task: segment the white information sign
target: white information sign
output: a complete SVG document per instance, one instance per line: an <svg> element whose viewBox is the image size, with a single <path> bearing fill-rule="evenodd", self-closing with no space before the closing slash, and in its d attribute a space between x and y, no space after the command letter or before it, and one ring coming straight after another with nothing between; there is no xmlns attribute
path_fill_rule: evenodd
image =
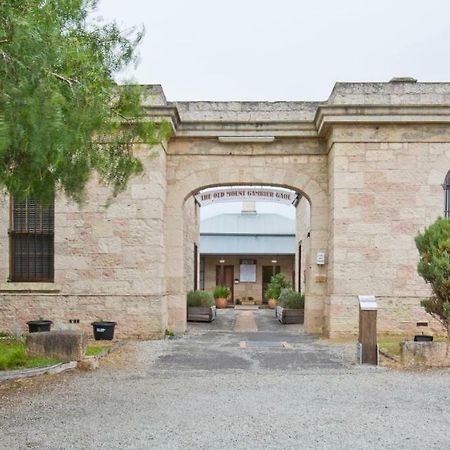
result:
<svg viewBox="0 0 450 450"><path fill-rule="evenodd" d="M223 202L261 201L267 201L281 203L291 205L298 195L295 192L276 188L267 188L245 187L242 188L236 187L234 188L217 189L200 192L195 195L196 201L202 206Z"/></svg>
<svg viewBox="0 0 450 450"><path fill-rule="evenodd" d="M240 282L256 282L256 265L252 264L241 264L240 267Z"/></svg>

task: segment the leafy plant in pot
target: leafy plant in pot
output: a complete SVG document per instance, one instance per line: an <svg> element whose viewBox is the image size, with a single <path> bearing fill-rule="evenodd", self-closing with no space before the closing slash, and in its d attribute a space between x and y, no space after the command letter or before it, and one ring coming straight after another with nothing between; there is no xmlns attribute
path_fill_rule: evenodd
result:
<svg viewBox="0 0 450 450"><path fill-rule="evenodd" d="M268 301L268 305L270 309L275 309L277 305L277 302L283 288L284 289L291 288L291 284L283 273L279 273L272 276L270 281L265 292L265 296Z"/></svg>
<svg viewBox="0 0 450 450"><path fill-rule="evenodd" d="M205 321L210 322L215 319L216 307L214 304L214 298L211 292L199 290L194 291L189 291L186 298L187 302L187 321Z"/></svg>
<svg viewBox="0 0 450 450"><path fill-rule="evenodd" d="M277 312L277 316L279 321L284 324L304 323L304 311L305 299L304 295L291 289L283 289L279 297L278 301Z"/></svg>
<svg viewBox="0 0 450 450"><path fill-rule="evenodd" d="M214 293L213 294L217 308L220 309L227 308L228 304L227 300L230 295L230 290L227 286L219 285L214 289Z"/></svg>

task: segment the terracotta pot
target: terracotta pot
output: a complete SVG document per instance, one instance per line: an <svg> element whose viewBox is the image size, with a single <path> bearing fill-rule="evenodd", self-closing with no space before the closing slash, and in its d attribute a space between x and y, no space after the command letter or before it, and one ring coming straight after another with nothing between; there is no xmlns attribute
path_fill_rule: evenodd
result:
<svg viewBox="0 0 450 450"><path fill-rule="evenodd" d="M222 309L227 308L228 303L226 298L219 298L215 299L216 306L218 309Z"/></svg>
<svg viewBox="0 0 450 450"><path fill-rule="evenodd" d="M275 309L277 305L277 299L272 298L268 300L268 307L271 309Z"/></svg>

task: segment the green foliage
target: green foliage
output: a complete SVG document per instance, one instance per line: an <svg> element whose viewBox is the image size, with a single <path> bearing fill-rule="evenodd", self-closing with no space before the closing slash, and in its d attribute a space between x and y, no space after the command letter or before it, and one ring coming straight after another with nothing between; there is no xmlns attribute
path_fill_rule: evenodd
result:
<svg viewBox="0 0 450 450"><path fill-rule="evenodd" d="M220 286L216 286L216 287L213 294L215 299L220 298L222 298L227 299L230 295L230 290L227 286L219 285Z"/></svg>
<svg viewBox="0 0 450 450"><path fill-rule="evenodd" d="M5 188L19 198L32 197L48 202L52 200L55 190L62 190L70 197L78 201L82 200L86 185L93 172L97 172L103 182L110 186L114 195L124 189L130 177L143 171L143 164L133 153L133 144L144 142L153 145L161 141L168 133L168 124L157 124L146 120L142 100L144 93L142 87L130 85L118 86L113 79L114 75L135 61L135 52L144 32L133 30L126 34L122 33L115 23L103 24L86 18L95 7L98 0L0 0L0 188Z"/></svg>
<svg viewBox="0 0 450 450"><path fill-rule="evenodd" d="M272 276L270 283L269 283L265 292L265 297L268 299L279 299L282 289L287 289L292 287L292 284L287 280L286 276L282 273L277 274Z"/></svg>
<svg viewBox="0 0 450 450"><path fill-rule="evenodd" d="M97 346L87 346L85 354L85 356L95 356L101 353L105 350L105 347Z"/></svg>
<svg viewBox="0 0 450 450"><path fill-rule="evenodd" d="M187 295L187 307L208 307L214 305L214 298L211 292L207 291L198 290L194 291L189 291Z"/></svg>
<svg viewBox="0 0 450 450"><path fill-rule="evenodd" d="M14 340L6 340L0 342L0 370L10 370L24 368L42 367L59 363L61 360L53 358L39 357L28 357L26 353L25 345L23 342Z"/></svg>
<svg viewBox="0 0 450 450"><path fill-rule="evenodd" d="M450 219L438 218L435 223L429 226L423 233L418 235L415 239L416 245L419 252L420 258L417 268L418 272L431 287L432 291L432 297L422 300L421 304L426 311L442 323L448 331L449 339L450 337Z"/></svg>
<svg viewBox="0 0 450 450"><path fill-rule="evenodd" d="M304 295L289 288L284 288L286 289L282 289L281 293L278 299L278 305L290 309L303 309L305 304L305 299Z"/></svg>

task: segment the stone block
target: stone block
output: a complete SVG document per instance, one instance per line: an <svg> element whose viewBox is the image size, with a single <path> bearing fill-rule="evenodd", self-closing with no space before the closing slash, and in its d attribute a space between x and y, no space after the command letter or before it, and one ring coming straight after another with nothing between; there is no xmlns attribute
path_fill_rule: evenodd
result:
<svg viewBox="0 0 450 450"><path fill-rule="evenodd" d="M26 348L28 356L42 356L58 358L68 361L81 361L84 357L87 344L87 337L83 332L67 330L68 331L56 331L32 333L26 336Z"/></svg>
<svg viewBox="0 0 450 450"><path fill-rule="evenodd" d="M401 361L404 366L411 367L450 367L450 363L449 342L421 342L407 341L400 343L400 351Z"/></svg>

